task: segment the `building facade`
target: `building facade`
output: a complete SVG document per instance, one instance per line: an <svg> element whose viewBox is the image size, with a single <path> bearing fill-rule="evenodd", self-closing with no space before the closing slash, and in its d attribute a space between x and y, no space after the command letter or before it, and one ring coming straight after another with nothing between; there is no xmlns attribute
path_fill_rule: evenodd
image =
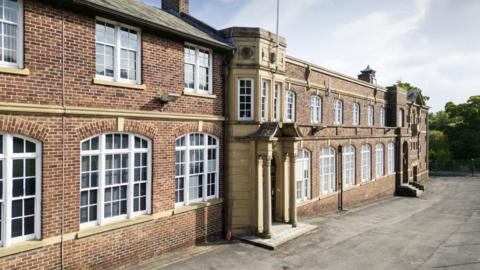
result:
<svg viewBox="0 0 480 270"><path fill-rule="evenodd" d="M231 28L218 31L190 16L188 0L162 0L163 10L132 0L103 1L99 0L0 0L1 15L0 100L0 269L110 269L132 264L173 250L191 246L196 242L221 237L225 234L258 234L269 238L273 221L296 224L298 218L334 210L341 204L347 206L391 195L412 183L427 178L427 123L428 111L419 92L409 93L397 87L384 88L373 84L374 70L365 69L358 80L285 55L287 42L282 37L277 44L275 35L261 29Z"/></svg>

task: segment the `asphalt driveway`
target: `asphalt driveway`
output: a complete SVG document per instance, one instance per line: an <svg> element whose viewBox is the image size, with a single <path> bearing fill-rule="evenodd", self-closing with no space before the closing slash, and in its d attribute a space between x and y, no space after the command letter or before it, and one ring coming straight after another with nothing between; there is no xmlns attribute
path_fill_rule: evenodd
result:
<svg viewBox="0 0 480 270"><path fill-rule="evenodd" d="M422 198L403 198L395 197L383 201L344 212L302 221L318 225L318 229L291 242L275 251L270 251L240 243L222 245L212 251L178 263L172 264L162 269L226 269L230 270L241 269L387 269L480 269L480 178L432 178Z"/></svg>

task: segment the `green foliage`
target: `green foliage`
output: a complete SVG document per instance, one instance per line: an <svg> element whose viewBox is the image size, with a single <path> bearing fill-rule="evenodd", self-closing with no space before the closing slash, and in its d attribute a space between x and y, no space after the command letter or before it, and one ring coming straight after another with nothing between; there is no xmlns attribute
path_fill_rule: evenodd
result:
<svg viewBox="0 0 480 270"><path fill-rule="evenodd" d="M451 159L451 155L447 138L443 132L444 131L436 130L432 130L429 134L429 156L430 160L438 160L442 161L449 160Z"/></svg>
<svg viewBox="0 0 480 270"><path fill-rule="evenodd" d="M397 85L404 89L408 92L415 90L422 92L423 91L419 88L415 86L414 86L407 82L403 82L399 80L398 82L397 80ZM423 92L422 94L424 102L428 101L430 98L430 97L423 95Z"/></svg>
<svg viewBox="0 0 480 270"><path fill-rule="evenodd" d="M429 154L431 160L464 159L476 159L480 158L480 96L472 96L466 103L456 104L452 102L448 102L445 106L445 110L430 114L429 119L430 136L429 134L430 144Z"/></svg>

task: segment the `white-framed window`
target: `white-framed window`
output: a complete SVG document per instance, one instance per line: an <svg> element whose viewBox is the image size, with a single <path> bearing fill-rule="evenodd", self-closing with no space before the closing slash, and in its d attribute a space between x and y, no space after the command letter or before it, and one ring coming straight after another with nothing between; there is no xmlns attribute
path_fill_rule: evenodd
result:
<svg viewBox="0 0 480 270"><path fill-rule="evenodd" d="M268 121L269 107L269 99L270 85L271 85L269 80L262 80L261 102L261 120L264 121Z"/></svg>
<svg viewBox="0 0 480 270"><path fill-rule="evenodd" d="M96 26L96 78L104 80L141 84L141 38L140 29L97 17Z"/></svg>
<svg viewBox="0 0 480 270"><path fill-rule="evenodd" d="M387 170L389 174L395 172L395 151L395 147L394 143L389 143L387 147L388 147L388 153L387 160L388 168Z"/></svg>
<svg viewBox="0 0 480 270"><path fill-rule="evenodd" d="M295 93L292 91L286 91L285 100L285 121L288 122L294 122L295 120Z"/></svg>
<svg viewBox="0 0 480 270"><path fill-rule="evenodd" d="M23 0L4 0L0 2L0 42L0 66L23 68Z"/></svg>
<svg viewBox="0 0 480 270"><path fill-rule="evenodd" d="M316 124L321 123L321 118L322 102L320 97L318 96L312 96L311 99L311 123Z"/></svg>
<svg viewBox="0 0 480 270"><path fill-rule="evenodd" d="M386 125L386 111L384 107L380 108L380 125L381 127L385 127Z"/></svg>
<svg viewBox="0 0 480 270"><path fill-rule="evenodd" d="M296 192L297 201L301 201L308 200L310 197L311 175L311 171L310 164L311 164L310 157L311 156L309 151L305 149L299 149L298 153L298 157L296 163L296 183L297 187Z"/></svg>
<svg viewBox="0 0 480 270"><path fill-rule="evenodd" d="M334 120L334 124L342 124L343 122L343 103L342 101L337 99L337 100L334 101L333 112Z"/></svg>
<svg viewBox="0 0 480 270"><path fill-rule="evenodd" d="M239 79L238 82L238 120L244 121L247 120L253 120L253 112L254 102L253 98L254 88L252 79Z"/></svg>
<svg viewBox="0 0 480 270"><path fill-rule="evenodd" d="M41 161L41 143L29 138L18 135L6 133L0 133L0 246L8 247L12 244L33 239L40 239L41 235Z"/></svg>
<svg viewBox="0 0 480 270"><path fill-rule="evenodd" d="M330 147L325 147L321 149L319 163L320 161L320 194L325 194L337 191L336 190L336 171L335 164L336 166L335 157L335 152L334 148Z"/></svg>
<svg viewBox="0 0 480 270"><path fill-rule="evenodd" d="M404 111L403 109L399 109L398 117L398 121L397 126L400 127L404 127Z"/></svg>
<svg viewBox="0 0 480 270"><path fill-rule="evenodd" d="M184 82L185 90L191 92L205 93L212 94L212 51L209 49L194 45L190 44L186 44L184 48L184 69L185 73Z"/></svg>
<svg viewBox="0 0 480 270"><path fill-rule="evenodd" d="M190 133L176 139L175 154L176 152L175 166L175 205L178 206L201 201L206 201L210 199L218 198L219 194L219 141L216 137L203 133Z"/></svg>
<svg viewBox="0 0 480 270"><path fill-rule="evenodd" d="M370 105L370 106L367 107L367 122L368 126L373 126L374 124L374 107Z"/></svg>
<svg viewBox="0 0 480 270"><path fill-rule="evenodd" d="M85 227L104 224L121 219L131 218L137 215L150 213L151 205L151 141L137 134L121 133L106 133L92 137L81 142L80 209L80 219L81 227Z"/></svg>
<svg viewBox="0 0 480 270"><path fill-rule="evenodd" d="M282 84L277 82L276 84L275 82L273 97L273 120L275 121L279 121L280 119L281 93Z"/></svg>
<svg viewBox="0 0 480 270"><path fill-rule="evenodd" d="M359 125L360 123L360 107L359 103L354 102L352 106L352 124L355 125Z"/></svg>
<svg viewBox="0 0 480 270"><path fill-rule="evenodd" d="M346 187L354 186L355 184L355 147L352 145L348 145L343 148L342 159L342 168L343 168L342 172L343 186Z"/></svg>
<svg viewBox="0 0 480 270"><path fill-rule="evenodd" d="M384 175L384 145L380 143L376 145L376 177L379 177Z"/></svg>
<svg viewBox="0 0 480 270"><path fill-rule="evenodd" d="M362 182L368 181L371 180L371 149L370 145L366 144L365 144L361 146L361 178Z"/></svg>

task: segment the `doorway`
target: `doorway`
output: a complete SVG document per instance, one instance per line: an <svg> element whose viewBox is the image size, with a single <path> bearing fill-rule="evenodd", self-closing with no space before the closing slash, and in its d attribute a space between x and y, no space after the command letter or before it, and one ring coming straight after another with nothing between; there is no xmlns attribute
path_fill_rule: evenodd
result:
<svg viewBox="0 0 480 270"><path fill-rule="evenodd" d="M272 222L275 221L276 203L276 165L275 158L273 158L271 162L271 206L272 206L271 209L272 210L271 214L272 218Z"/></svg>
<svg viewBox="0 0 480 270"><path fill-rule="evenodd" d="M408 142L404 142L403 145L403 159L402 163L403 163L402 169L403 173L403 183L408 183L409 181L408 164Z"/></svg>
<svg viewBox="0 0 480 270"><path fill-rule="evenodd" d="M413 168L413 181L416 182L418 181L417 176L418 172L418 168L419 167L415 166Z"/></svg>

